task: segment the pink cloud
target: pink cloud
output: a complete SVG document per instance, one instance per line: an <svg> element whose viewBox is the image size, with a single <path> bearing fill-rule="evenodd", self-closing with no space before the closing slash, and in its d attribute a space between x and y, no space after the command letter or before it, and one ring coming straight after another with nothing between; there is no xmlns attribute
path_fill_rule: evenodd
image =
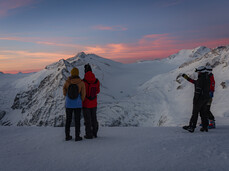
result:
<svg viewBox="0 0 229 171"><path fill-rule="evenodd" d="M173 37L168 34L153 34L151 35L147 35L142 37L138 42L134 43L128 43L112 44L102 45L104 46L99 45L90 47L86 47L86 52L89 53L95 53L102 56L112 59L120 59L124 58L132 60L148 58L150 59L167 57L173 53L177 52L178 50L175 45L175 40L173 40Z"/></svg>
<svg viewBox="0 0 229 171"><path fill-rule="evenodd" d="M96 25L98 26L94 26L93 29L98 30L102 30L117 31L124 31L129 30L127 28L120 26L108 26Z"/></svg>
<svg viewBox="0 0 229 171"><path fill-rule="evenodd" d="M143 36L140 40L135 43L131 43L109 44L105 45L87 46L85 52L88 53L95 53L101 56L118 61L133 62L140 59L146 59L150 60L158 58L164 58L176 53L180 50L185 49L190 49L195 48L199 46L206 46L210 48L214 48L221 45L225 45L229 44L229 38L219 39L201 39L193 41L194 40L186 41L179 40L175 37L168 34L153 34L151 35L147 35Z"/></svg>
<svg viewBox="0 0 229 171"><path fill-rule="evenodd" d="M0 17L5 16L7 15L10 10L23 7L27 6L36 2L33 0L6 0L4 1L0 1Z"/></svg>

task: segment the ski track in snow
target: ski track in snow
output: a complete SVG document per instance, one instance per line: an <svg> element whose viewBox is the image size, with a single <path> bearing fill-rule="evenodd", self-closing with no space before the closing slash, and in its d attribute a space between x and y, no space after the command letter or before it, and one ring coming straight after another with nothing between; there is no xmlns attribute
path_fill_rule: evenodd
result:
<svg viewBox="0 0 229 171"><path fill-rule="evenodd" d="M86 171L91 170L110 171L126 170L130 171L135 170L188 170L207 170L211 171L219 170L224 171L228 170L229 166L228 157L229 159L229 126L218 126L217 129L211 130L207 133L200 132L197 128L194 133L190 133L178 127L157 127L153 128L147 127L119 127L108 128L102 127L99 131L99 136L97 139L75 142L74 140L66 142L64 139L64 128L40 127L0 127L0 155L0 170L4 170L11 171L16 170L21 171L32 170L36 171L41 170L78 170ZM84 135L84 127L81 127L81 134ZM72 134L75 130L71 128Z"/></svg>

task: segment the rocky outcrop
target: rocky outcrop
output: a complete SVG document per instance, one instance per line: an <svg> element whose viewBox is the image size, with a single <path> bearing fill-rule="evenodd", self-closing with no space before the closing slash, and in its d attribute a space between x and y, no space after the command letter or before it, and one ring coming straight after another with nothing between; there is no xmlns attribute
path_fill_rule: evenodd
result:
<svg viewBox="0 0 229 171"><path fill-rule="evenodd" d="M0 120L5 116L6 112L4 111L0 111Z"/></svg>

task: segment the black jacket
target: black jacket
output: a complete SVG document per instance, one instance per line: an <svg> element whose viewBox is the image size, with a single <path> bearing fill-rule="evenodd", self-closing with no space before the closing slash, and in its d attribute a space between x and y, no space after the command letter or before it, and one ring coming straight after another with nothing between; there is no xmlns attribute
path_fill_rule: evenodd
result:
<svg viewBox="0 0 229 171"><path fill-rule="evenodd" d="M208 74L206 73L200 73L197 80L194 80L195 89L193 101L194 104L207 100L211 99L210 98L209 91L210 93L210 79Z"/></svg>

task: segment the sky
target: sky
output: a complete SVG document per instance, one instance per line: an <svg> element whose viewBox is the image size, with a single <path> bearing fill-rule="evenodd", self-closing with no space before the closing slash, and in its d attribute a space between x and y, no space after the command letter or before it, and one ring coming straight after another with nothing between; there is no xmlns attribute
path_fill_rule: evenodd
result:
<svg viewBox="0 0 229 171"><path fill-rule="evenodd" d="M229 12L228 8L229 4L229 0L122 0L28 0L0 0L0 71L5 73L32 72L42 70L46 66L61 59L65 59L75 56L78 52L92 53L102 57L125 63L130 63L140 60L150 60L167 57L177 52L182 49L192 49L202 45L211 48L223 45L229 45Z"/></svg>

